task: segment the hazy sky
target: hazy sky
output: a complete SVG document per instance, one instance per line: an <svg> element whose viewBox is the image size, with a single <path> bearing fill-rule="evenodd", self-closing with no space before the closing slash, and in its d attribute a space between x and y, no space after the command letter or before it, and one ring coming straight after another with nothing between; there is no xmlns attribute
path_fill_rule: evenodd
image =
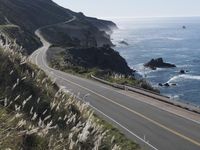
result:
<svg viewBox="0 0 200 150"><path fill-rule="evenodd" d="M132 17L158 17L179 16L200 16L200 0L53 0L56 2L64 7L65 7L77 12L82 12L87 15L91 16L100 17Z"/></svg>

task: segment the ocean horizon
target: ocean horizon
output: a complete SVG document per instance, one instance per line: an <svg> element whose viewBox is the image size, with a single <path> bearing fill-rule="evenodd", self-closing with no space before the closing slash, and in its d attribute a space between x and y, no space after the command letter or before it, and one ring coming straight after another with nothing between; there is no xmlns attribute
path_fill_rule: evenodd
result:
<svg viewBox="0 0 200 150"><path fill-rule="evenodd" d="M148 82L153 86L159 89L162 95L169 96L172 100L182 101L196 105L200 105L200 60L200 17L165 17L163 18L158 17L154 18L134 18L112 19L117 25L119 29L114 31L112 35L112 42L116 45L115 48L127 61L131 68L137 70L138 74L147 79ZM160 57L164 59L165 62L171 63L176 65L176 68L168 68L153 70L144 67L143 65L149 61L154 58L160 58ZM161 87L157 84L162 83L176 84L176 86L165 87ZM180 70L184 70L188 72L185 74L179 74ZM128 45L122 43L121 41L127 42ZM187 29L182 29L184 25Z"/></svg>

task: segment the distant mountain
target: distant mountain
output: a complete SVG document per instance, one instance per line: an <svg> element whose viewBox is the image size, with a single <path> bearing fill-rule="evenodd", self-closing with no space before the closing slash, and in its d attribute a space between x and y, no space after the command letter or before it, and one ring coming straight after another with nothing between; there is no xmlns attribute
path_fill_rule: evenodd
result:
<svg viewBox="0 0 200 150"><path fill-rule="evenodd" d="M18 25L23 28L30 31L34 31L38 28L42 26L44 26L48 24L52 24L56 23L61 22L70 18L71 16L69 13L69 11L59 6L50 0L0 0L1 5L0 6L0 14L1 12L0 20L4 21L0 23L7 23L7 20L12 23Z"/></svg>
<svg viewBox="0 0 200 150"><path fill-rule="evenodd" d="M109 21L100 20L95 18L86 17L81 13L76 13L68 9L66 9L58 5L51 0L0 0L0 33L3 33L9 37L13 39L17 38L17 43L25 48L27 53L30 54L34 50L41 44L34 34L34 31L40 27L66 21L75 16L77 19L76 23L75 23L79 30L78 34L82 34L84 37L81 39L76 39L78 38L73 39L72 35L68 35L68 34L64 32L68 27L60 26L56 26L57 29L59 29L59 33L54 30L53 29L53 33L49 33L50 35L54 35L57 37L61 32L63 33L59 39L62 39L61 41L57 41L53 44L63 43L62 37L68 36L72 40L83 40L88 39L88 35L93 38L95 38L95 42L89 45L95 46L100 46L104 44L111 44L109 37L104 31L111 31L112 28L116 28L115 24ZM14 28L10 25L15 25L19 28ZM46 36L49 37L47 33L46 32ZM53 41L52 36L50 40ZM66 40L64 42L66 45ZM52 32L52 27L51 30Z"/></svg>

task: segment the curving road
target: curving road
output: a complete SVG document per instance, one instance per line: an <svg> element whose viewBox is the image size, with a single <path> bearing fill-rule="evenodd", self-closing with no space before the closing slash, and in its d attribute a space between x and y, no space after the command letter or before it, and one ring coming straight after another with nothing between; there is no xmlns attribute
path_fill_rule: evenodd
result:
<svg viewBox="0 0 200 150"><path fill-rule="evenodd" d="M143 149L166 150L200 150L200 115L191 112L163 102L158 101L152 98L137 93L129 92L117 89L103 84L98 82L82 78L50 68L47 63L46 56L46 52L51 44L43 38L39 28L35 33L40 39L43 44L43 46L34 52L30 57L30 61L37 65L47 73L51 79L56 81L56 82L60 87L65 88L69 91L79 96L83 100L89 103L92 108L103 118L111 123L119 129L129 138L137 142L141 145ZM65 23L69 23L77 19L74 17Z"/></svg>

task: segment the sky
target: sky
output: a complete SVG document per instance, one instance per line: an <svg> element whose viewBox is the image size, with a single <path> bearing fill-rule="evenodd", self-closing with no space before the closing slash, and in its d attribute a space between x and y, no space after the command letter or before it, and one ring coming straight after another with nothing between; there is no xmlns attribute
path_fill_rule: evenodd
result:
<svg viewBox="0 0 200 150"><path fill-rule="evenodd" d="M82 12L86 15L95 17L106 18L133 18L140 17L138 18L147 17L168 17L189 16L200 16L200 0L52 0L64 7L72 10L78 12Z"/></svg>

